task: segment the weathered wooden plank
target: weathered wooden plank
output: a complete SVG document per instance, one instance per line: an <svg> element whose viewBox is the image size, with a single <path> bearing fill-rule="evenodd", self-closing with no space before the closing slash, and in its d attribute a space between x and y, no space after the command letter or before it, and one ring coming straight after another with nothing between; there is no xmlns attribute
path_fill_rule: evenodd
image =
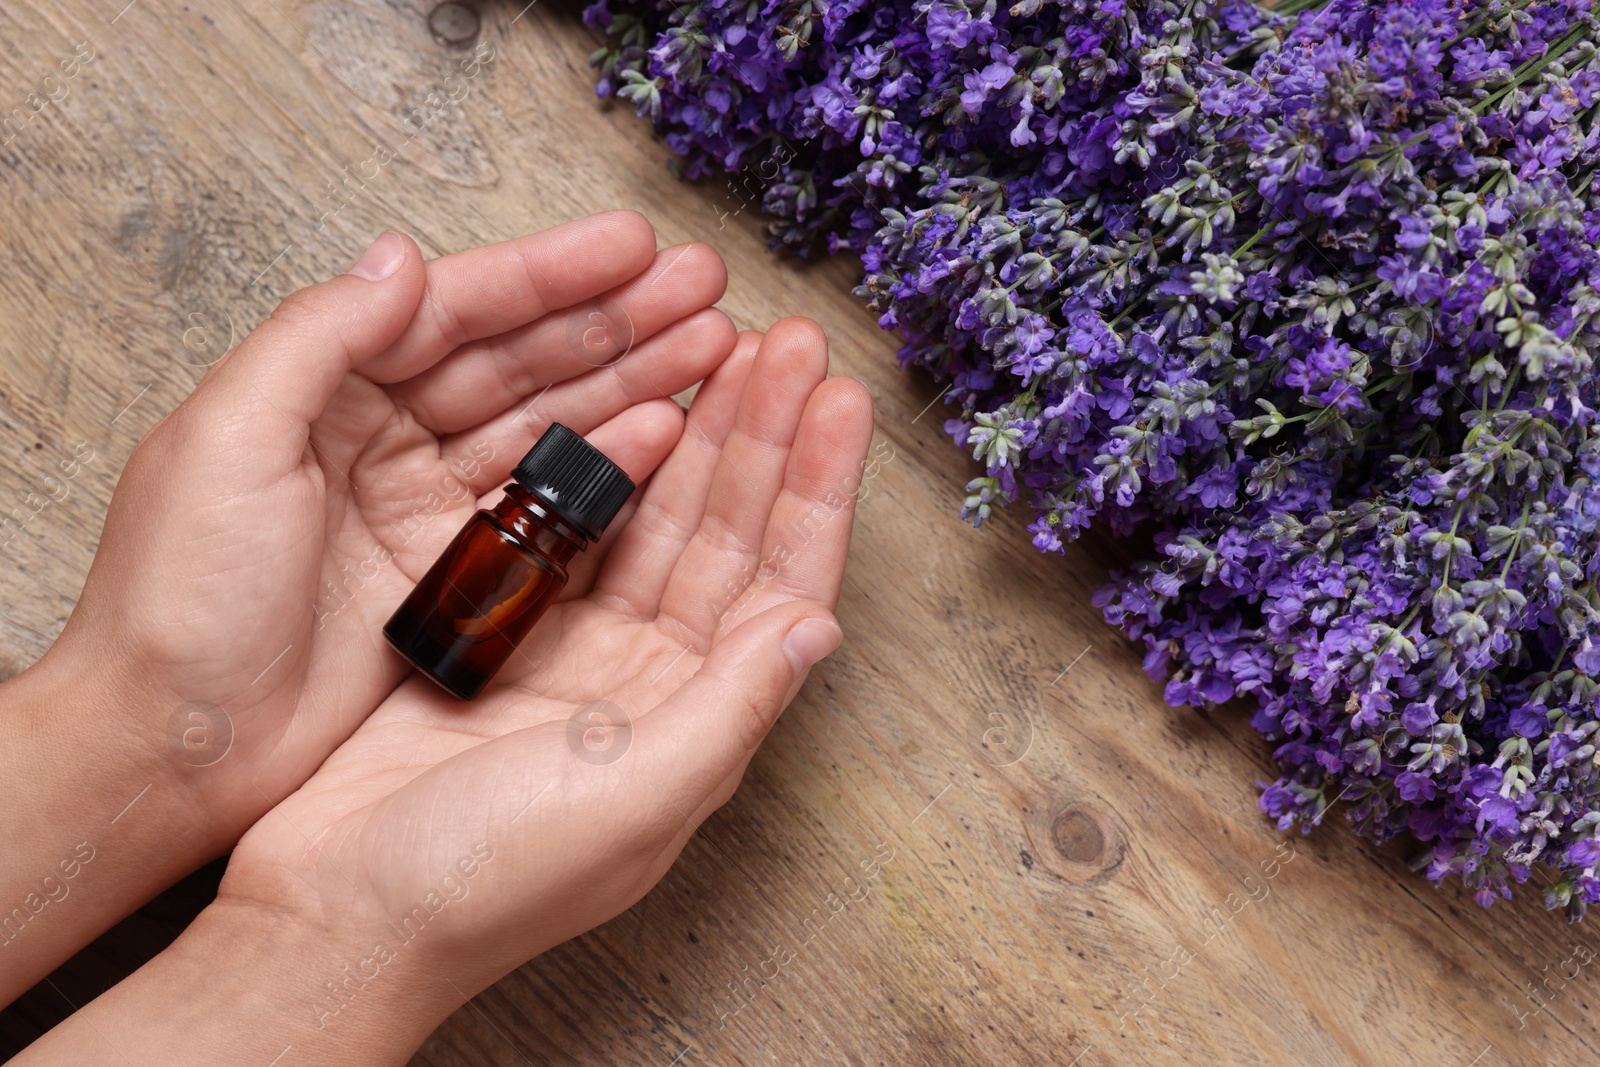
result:
<svg viewBox="0 0 1600 1067"><path fill-rule="evenodd" d="M833 338L836 372L861 376L877 398L880 466L868 485L840 614L849 640L785 716L733 803L712 819L662 885L625 916L521 969L453 1017L417 1055L418 1064L1190 1064L1574 1064L1593 1061L1600 1039L1589 1013L1589 973L1558 977L1575 939L1595 943L1527 900L1483 912L1455 887L1436 892L1406 867L1399 847L1371 848L1337 825L1289 841L1256 812L1254 780L1271 775L1269 751L1237 708L1206 714L1166 709L1134 651L1101 624L1088 596L1130 547L1093 539L1056 560L1037 557L1013 514L976 533L953 515L969 465L943 438L937 388L897 370L892 343L850 295L851 264L785 262L768 254L747 188L678 184L665 170L666 150L626 111L594 102L585 56L594 43L570 6L500 4L439 15L406 0L229 0L200 9L169 0L26 0L0 11L0 103L27 113L0 137L5 266L0 281L0 510L27 517L7 543L0 670L20 670L58 633L86 571L115 476L139 435L191 388L202 370L294 288L343 268L381 227L404 227L433 255L613 206L639 207L655 219L662 241L708 240L730 263L729 314L749 327L795 312L820 320ZM58 976L69 999L90 996L170 937L214 885L213 871L109 935ZM45 989L0 1016L0 1049L15 1049L67 1009ZM71 479L59 467L82 442L95 456ZM60 65L83 41L94 53L67 79Z"/></svg>

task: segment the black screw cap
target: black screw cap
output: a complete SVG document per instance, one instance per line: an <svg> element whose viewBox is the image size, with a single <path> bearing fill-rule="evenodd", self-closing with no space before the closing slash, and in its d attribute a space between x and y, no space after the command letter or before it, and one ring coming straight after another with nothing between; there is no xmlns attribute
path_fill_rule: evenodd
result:
<svg viewBox="0 0 1600 1067"><path fill-rule="evenodd" d="M635 485L621 469L574 431L558 423L552 423L513 471L514 480L539 497L559 515L591 541L597 540L634 490Z"/></svg>

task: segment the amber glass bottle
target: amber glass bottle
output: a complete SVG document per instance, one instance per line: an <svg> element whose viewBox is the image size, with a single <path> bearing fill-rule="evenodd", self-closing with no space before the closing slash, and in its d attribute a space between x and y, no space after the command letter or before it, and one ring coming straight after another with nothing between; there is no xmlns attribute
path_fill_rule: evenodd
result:
<svg viewBox="0 0 1600 1067"><path fill-rule="evenodd" d="M390 644L421 672L462 700L476 696L515 650L567 582L566 562L602 534L635 487L625 473L574 431L553 423L517 466L503 498L494 508L476 512L388 621L383 631Z"/></svg>

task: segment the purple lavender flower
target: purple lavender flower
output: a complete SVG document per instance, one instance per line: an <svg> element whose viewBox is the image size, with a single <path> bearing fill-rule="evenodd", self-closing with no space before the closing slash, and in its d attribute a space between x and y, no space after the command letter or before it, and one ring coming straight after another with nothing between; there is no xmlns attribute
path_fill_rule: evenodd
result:
<svg viewBox="0 0 1600 1067"><path fill-rule="evenodd" d="M949 383L947 432L984 467L967 487L962 511L976 523L1017 498L1033 508L1028 532L1040 551L1059 552L1096 521L1119 533L1153 526L1155 552L1096 597L1106 619L1146 646L1146 666L1175 705L1247 697L1283 771L1260 804L1283 828L1316 826L1340 795L1356 828L1375 839L1413 838L1430 879L1458 878L1486 906L1545 865L1555 881L1545 900L1576 918L1600 893L1600 591L1600 380L1600 200L1589 189L1600 150L1600 65L1590 0L1483 6L1466 0L1285 0L1274 12L1241 0L1017 3L987 8L942 0L744 5L721 0L608 0L586 14L608 39L596 56L602 95L620 95L659 124L691 178L724 168L759 188L776 244L798 252L851 249L863 261L862 297L904 341L899 358Z"/></svg>

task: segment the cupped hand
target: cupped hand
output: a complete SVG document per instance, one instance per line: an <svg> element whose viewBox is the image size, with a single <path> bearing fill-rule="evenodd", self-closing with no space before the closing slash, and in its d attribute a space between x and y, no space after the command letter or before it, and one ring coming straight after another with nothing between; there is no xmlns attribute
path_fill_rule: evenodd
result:
<svg viewBox="0 0 1600 1067"><path fill-rule="evenodd" d="M299 785L401 681L409 668L382 640L379 627L450 538L552 420L583 432L641 482L677 442L683 415L670 396L702 378L730 353L736 331L714 304L725 288L725 268L712 250L696 243L657 251L654 231L641 215L618 210L521 238L425 262L409 237L385 233L348 274L295 293L208 373L191 395L151 430L125 465L80 602L47 660L97 687L131 748L196 791L213 852L231 843L254 819Z"/></svg>
<svg viewBox="0 0 1600 1067"><path fill-rule="evenodd" d="M233 851L218 903L258 907L326 932L326 959L304 962L339 982L363 959L361 974L406 970L453 1006L528 958L621 912L659 880L702 820L731 796L754 749L815 664L841 637L833 618L872 429L871 398L853 378L827 378L827 340L813 323L791 318L762 335L747 334L696 395L681 437L617 527L622 529L596 574L573 577L570 599L552 609L480 698L463 704L417 676L402 684L305 785L261 819ZM350 1019L331 995L322 999L317 1029Z"/></svg>

